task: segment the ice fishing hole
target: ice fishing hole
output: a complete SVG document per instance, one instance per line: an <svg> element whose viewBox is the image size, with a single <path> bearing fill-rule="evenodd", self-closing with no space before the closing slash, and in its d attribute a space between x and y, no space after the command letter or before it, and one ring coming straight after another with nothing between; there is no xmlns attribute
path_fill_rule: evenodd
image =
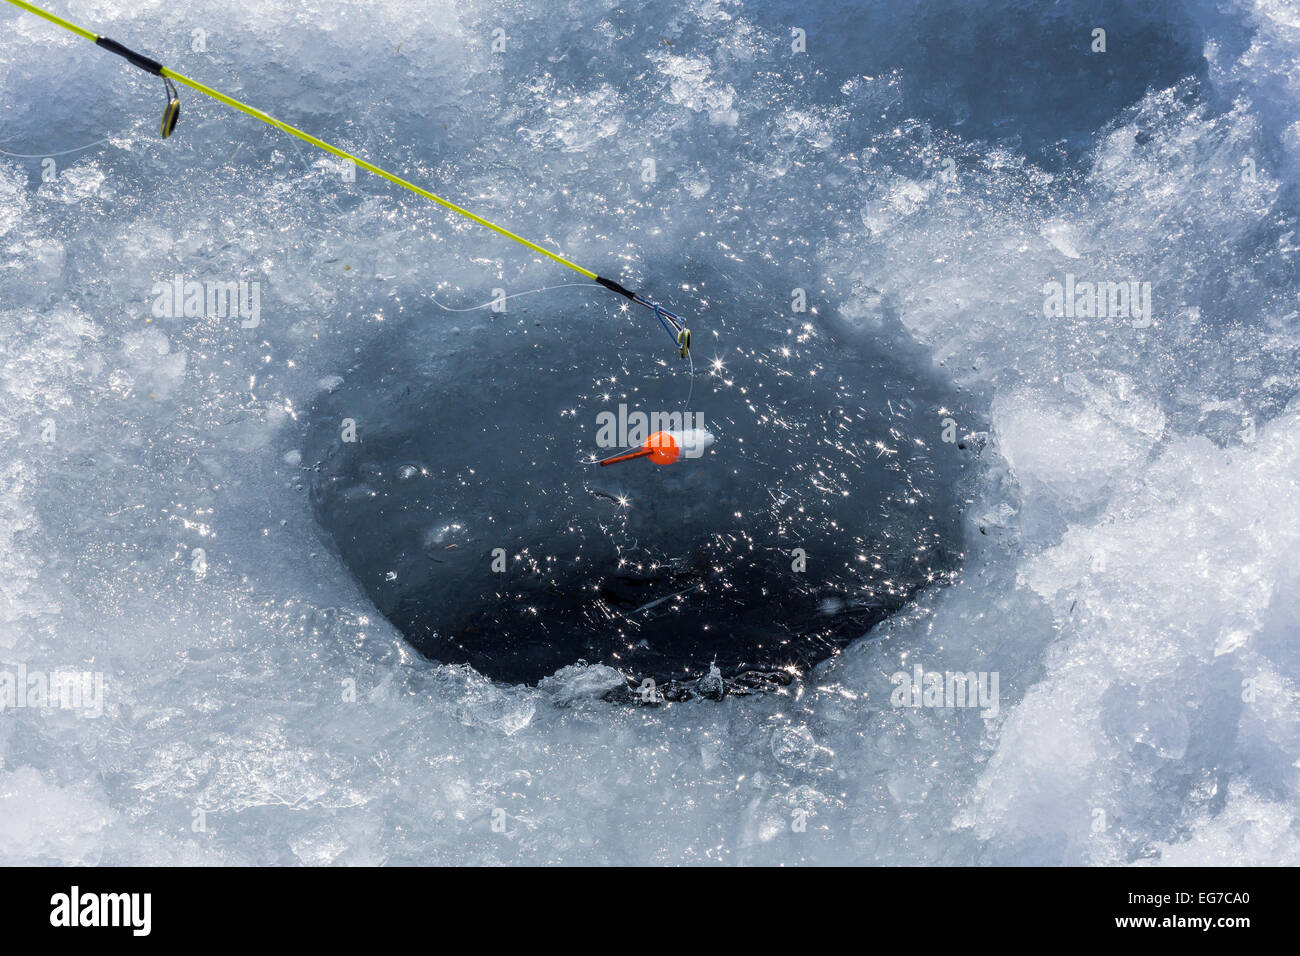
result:
<svg viewBox="0 0 1300 956"><path fill-rule="evenodd" d="M700 415L718 441L699 458L661 468L641 459L602 469L592 462L617 450L596 443L600 426L620 417L635 429L635 413L682 413L689 385L686 367L639 316L609 320L600 334L557 327L550 313L520 309L504 316L476 313L450 322L437 312L385 332L323 390L310 413L303 442L314 512L330 543L381 612L425 655L442 663L467 663L495 680L532 683L578 661L610 665L637 687L645 681L715 694L781 680L830 656L955 569L960 561L958 484L971 456L941 436L956 399L907 352L839 341L823 326L747 328L743 338L696 329L694 391L687 413Z"/></svg>

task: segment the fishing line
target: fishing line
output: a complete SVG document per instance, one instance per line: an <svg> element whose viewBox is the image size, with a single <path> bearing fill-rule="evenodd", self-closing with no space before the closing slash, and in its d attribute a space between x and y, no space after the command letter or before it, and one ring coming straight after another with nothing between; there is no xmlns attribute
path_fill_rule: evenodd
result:
<svg viewBox="0 0 1300 956"><path fill-rule="evenodd" d="M78 147L58 152L49 152L37 154L25 154L10 152L6 150L0 149L0 154L14 158L33 159L41 159L57 157L85 150L101 144L110 142L110 138L106 138L95 142Z"/></svg>
<svg viewBox="0 0 1300 956"><path fill-rule="evenodd" d="M598 284L653 312L672 340L682 359L690 357L691 333L681 317L616 281L598 274L555 252L529 240L447 199L412 183L370 162L281 121L251 106L162 65L156 60L107 37L97 35L25 0L7 0L11 4L123 58L137 68L163 79L165 105L159 128L161 138L168 139L173 133L179 120L180 104L176 84L180 84L282 131L317 148L354 163L359 167L396 185L439 205L536 253L577 272Z"/></svg>
<svg viewBox="0 0 1300 956"><path fill-rule="evenodd" d="M595 287L595 283L564 283L527 290L509 295L499 299L493 299L480 305L463 308L457 308L446 306L439 302L430 294L429 299L439 308L450 313L464 313L481 310L492 306L497 303L524 296L564 288L588 288ZM695 373L692 354L688 351L686 356L688 363L688 393L682 405L682 421L686 422L690 402L693 396L695 381ZM586 464L598 464L598 462L584 462Z"/></svg>
<svg viewBox="0 0 1300 956"><path fill-rule="evenodd" d="M597 287L595 283L567 283L556 285L548 286L516 293L500 298L495 298L481 305L472 306L467 308L455 308L446 306L440 303L430 294L429 298L436 306L448 312L459 313L469 312L487 308L497 303L532 294L564 288L588 288Z"/></svg>
<svg viewBox="0 0 1300 956"><path fill-rule="evenodd" d="M599 287L598 283L563 283L517 292L499 299L495 298L482 304L464 308L457 308L444 305L430 293L429 300L436 306L446 312L455 313L466 313L488 308L497 303L528 295L566 288L592 288ZM685 422L695 383L695 376L692 353L686 348L685 355L688 361L689 372L688 381L688 394L682 406L683 423ZM312 168L301 146L294 138L289 138L301 162L305 173L311 174ZM337 204L331 191L326 189L324 193L325 198L340 216L344 215L342 208ZM273 122L271 126L286 132L278 122ZM660 307L654 306L656 315L663 311ZM661 317L661 322L667 330L668 326ZM669 334L674 335L673 331L669 328Z"/></svg>

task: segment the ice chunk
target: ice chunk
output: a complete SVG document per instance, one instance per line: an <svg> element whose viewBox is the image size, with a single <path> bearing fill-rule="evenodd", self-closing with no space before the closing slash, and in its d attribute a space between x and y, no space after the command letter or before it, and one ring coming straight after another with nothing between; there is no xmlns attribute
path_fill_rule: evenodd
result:
<svg viewBox="0 0 1300 956"><path fill-rule="evenodd" d="M34 768L22 767L10 772L0 771L0 860L9 865L52 865L85 866L100 863L106 831L114 816L101 797L73 787L60 787L50 782Z"/></svg>

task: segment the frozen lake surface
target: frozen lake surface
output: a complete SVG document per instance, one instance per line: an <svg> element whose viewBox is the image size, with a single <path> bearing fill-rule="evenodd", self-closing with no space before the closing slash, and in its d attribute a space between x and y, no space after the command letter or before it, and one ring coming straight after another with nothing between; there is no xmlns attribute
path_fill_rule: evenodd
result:
<svg viewBox="0 0 1300 956"><path fill-rule="evenodd" d="M0 9L0 684L28 689L0 712L0 863L1300 863L1300 484L1298 230L1300 18L1291 2L1058 3L1045 10L973 3L447 3L70 2L57 11L635 286L689 317L695 336L695 385L649 314L624 314L606 291L578 286L510 300L506 313L443 311L578 279L485 231L184 90L177 136L158 140L156 80L29 15ZM698 462L594 468L598 413L615 408L678 411L687 395L719 440ZM787 667L791 682L759 694L641 706L604 697L643 676L692 676L713 662ZM163 308L177 281L247 284L246 310ZM59 672L86 675L101 691L68 708L30 697L31 685ZM973 676L970 703L901 693L920 673ZM511 567L498 598L484 552L501 547ZM448 629L458 638L417 651L402 633ZM635 571L612 583L603 568L626 554Z"/></svg>

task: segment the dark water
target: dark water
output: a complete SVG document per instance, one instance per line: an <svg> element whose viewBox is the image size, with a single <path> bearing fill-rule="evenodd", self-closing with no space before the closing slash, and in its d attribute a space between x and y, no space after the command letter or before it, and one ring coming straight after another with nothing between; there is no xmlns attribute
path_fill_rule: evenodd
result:
<svg viewBox="0 0 1300 956"><path fill-rule="evenodd" d="M806 314L758 320L740 307L724 316L715 308L695 320L695 380L688 412L700 414L718 442L697 459L662 468L641 460L600 469L592 460L614 452L596 445L601 412L680 413L691 387L690 373L646 315L621 316L599 289L545 293L555 303L610 311L609 334L593 340L572 333L536 304L501 315L448 316L431 308L426 319L395 330L360 355L341 386L323 396L312 412L303 455L313 474L313 500L321 526L377 606L421 652L442 662L465 662L501 681L532 682L580 659L617 666L632 682L699 679L716 664L723 677L809 666L861 635L959 562L954 488L967 455L941 438L944 410L955 406L924 369L861 341L835 341L820 321ZM357 442L342 441L343 421L356 421Z"/></svg>

